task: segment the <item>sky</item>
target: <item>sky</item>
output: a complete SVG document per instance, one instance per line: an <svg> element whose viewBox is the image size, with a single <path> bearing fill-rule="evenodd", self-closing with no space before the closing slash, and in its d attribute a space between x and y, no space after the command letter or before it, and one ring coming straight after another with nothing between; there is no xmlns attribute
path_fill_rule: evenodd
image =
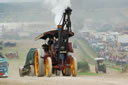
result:
<svg viewBox="0 0 128 85"><path fill-rule="evenodd" d="M29 2L38 1L42 1L40 0L0 0L0 4L2 2Z"/></svg>

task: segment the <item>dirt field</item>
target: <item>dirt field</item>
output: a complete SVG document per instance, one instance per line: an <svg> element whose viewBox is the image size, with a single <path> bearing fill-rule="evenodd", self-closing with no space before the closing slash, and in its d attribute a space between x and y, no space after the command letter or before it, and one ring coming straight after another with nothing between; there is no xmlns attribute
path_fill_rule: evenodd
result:
<svg viewBox="0 0 128 85"><path fill-rule="evenodd" d="M23 77L19 77L19 73L18 71L19 67L24 65L25 59L25 58L30 47L33 48L41 48L41 42L43 41L36 41L38 42L30 41L16 41L17 43L17 47L11 48L6 48L2 51L5 53L11 50L12 51L18 51L20 58L20 59L16 60L18 59L9 60L9 77L7 78L0 78L0 85L128 85L128 74L126 74L114 71L108 71L108 73L106 74L102 74L89 76L85 76L69 77L61 77L63 76L57 77L53 75L53 76L49 78L50 77L29 77L27 76ZM93 69L94 71L94 66L91 66L91 70ZM92 72L94 72L93 70Z"/></svg>
<svg viewBox="0 0 128 85"><path fill-rule="evenodd" d="M47 77L38 77L40 78L34 77L25 77L21 78L17 75L8 76L10 77L6 79L0 79L0 85L128 85L128 75L120 74L116 75L118 74L111 74L113 75L107 74L106 75L96 76L86 76L70 77L56 77L54 76L49 78Z"/></svg>

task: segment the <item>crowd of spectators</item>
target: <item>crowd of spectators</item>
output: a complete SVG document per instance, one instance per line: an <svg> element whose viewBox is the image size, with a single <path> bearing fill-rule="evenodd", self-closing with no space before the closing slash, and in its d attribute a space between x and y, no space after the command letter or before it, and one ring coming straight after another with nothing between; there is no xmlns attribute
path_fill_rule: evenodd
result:
<svg viewBox="0 0 128 85"><path fill-rule="evenodd" d="M97 36L90 33L82 33L81 36L83 38L87 41L90 46L91 47L95 50L99 58L100 57L107 59L105 60L112 62L112 63L116 63L118 65L123 63L127 63L128 61L128 56L126 51L120 49L124 48L123 47L119 45L118 44L118 43L115 36L112 37L114 38L109 38L104 41L103 38L103 36L102 35L98 37Z"/></svg>

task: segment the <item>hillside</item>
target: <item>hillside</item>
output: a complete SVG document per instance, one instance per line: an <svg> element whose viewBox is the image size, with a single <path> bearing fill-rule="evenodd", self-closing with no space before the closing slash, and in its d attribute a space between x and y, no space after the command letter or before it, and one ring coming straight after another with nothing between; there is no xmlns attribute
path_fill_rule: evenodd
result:
<svg viewBox="0 0 128 85"><path fill-rule="evenodd" d="M98 57L96 53L88 44L85 40L79 39L75 39L74 42L77 46L77 51L76 49L75 54L77 54L79 61L87 61L88 63L95 64L95 62L94 58ZM78 54L79 54L79 55L78 56Z"/></svg>
<svg viewBox="0 0 128 85"><path fill-rule="evenodd" d="M49 21L53 20L51 16L49 11L46 10L41 3L37 2L28 2L30 3L25 2L23 3L0 3L0 22L26 22L41 21L47 21L51 20ZM48 16L50 17L47 17Z"/></svg>
<svg viewBox="0 0 128 85"><path fill-rule="evenodd" d="M73 25L75 24L79 24L79 26L85 22L83 21L93 20L91 21L103 23L106 22L113 22L114 24L114 21L119 22L124 21L128 21L128 15L127 11L128 9L127 5L126 5L122 3L118 4L120 3L106 5L110 3L105 4L105 6L102 5L100 6L94 2L93 3L82 0L80 3L81 3L81 6L75 4L78 2L75 0L74 0L71 2L73 11L72 16L73 16L72 19L74 23ZM53 16L48 8L43 3L37 2L25 2L21 3L0 3L0 22L26 22L43 21L54 21ZM82 23L77 23L80 22ZM88 6L87 4L88 2Z"/></svg>

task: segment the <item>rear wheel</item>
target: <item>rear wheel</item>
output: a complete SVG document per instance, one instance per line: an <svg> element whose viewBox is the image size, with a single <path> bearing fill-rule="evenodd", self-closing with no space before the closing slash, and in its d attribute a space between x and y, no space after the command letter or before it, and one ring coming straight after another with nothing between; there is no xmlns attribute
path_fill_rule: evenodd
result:
<svg viewBox="0 0 128 85"><path fill-rule="evenodd" d="M50 57L47 57L46 61L45 62L45 68L46 76L49 77L52 75L52 61Z"/></svg>
<svg viewBox="0 0 128 85"><path fill-rule="evenodd" d="M37 49L35 52L35 73L37 77L40 77L45 75L45 68L44 59L40 57L43 57L44 53L42 49Z"/></svg>
<svg viewBox="0 0 128 85"><path fill-rule="evenodd" d="M71 72L72 76L76 76L77 74L77 62L75 57L72 57L70 63Z"/></svg>
<svg viewBox="0 0 128 85"><path fill-rule="evenodd" d="M104 69L104 71L102 72L106 73L106 65L104 63L104 67L103 65Z"/></svg>

